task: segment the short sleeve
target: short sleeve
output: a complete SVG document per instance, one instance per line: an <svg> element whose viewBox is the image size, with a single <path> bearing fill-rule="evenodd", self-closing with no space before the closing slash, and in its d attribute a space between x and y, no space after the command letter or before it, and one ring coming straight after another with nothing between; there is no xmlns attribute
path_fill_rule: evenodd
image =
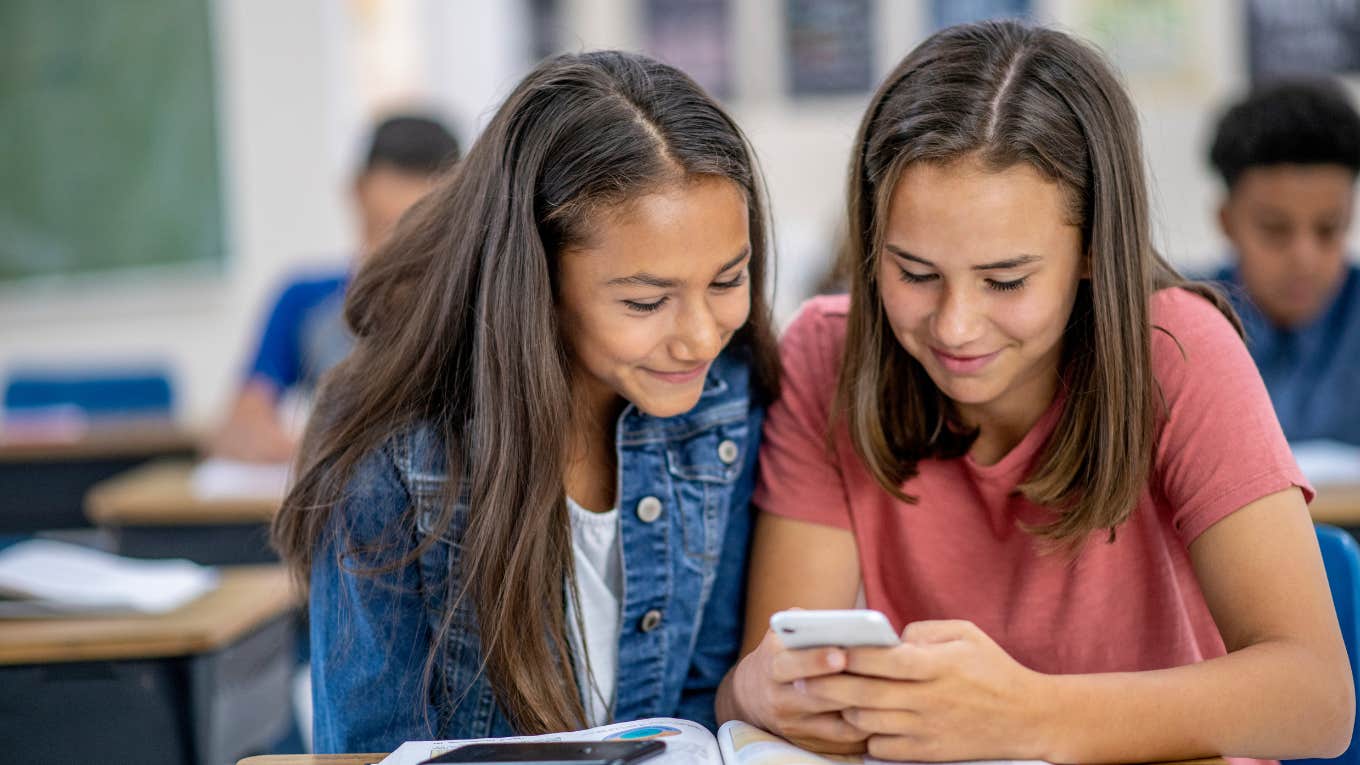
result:
<svg viewBox="0 0 1360 765"><path fill-rule="evenodd" d="M753 502L763 511L788 518L848 529L852 528L842 475L828 439L828 421L835 392L845 329L845 297L815 299L805 304L780 341L780 352L783 370L780 398L767 411L759 459L758 480Z"/></svg>
<svg viewBox="0 0 1360 765"><path fill-rule="evenodd" d="M248 378L269 381L279 393L296 384L300 376L301 360L299 336L301 324L307 307L307 298L304 285L293 284L282 292L273 306L260 340L257 352L249 370Z"/></svg>
<svg viewBox="0 0 1360 765"><path fill-rule="evenodd" d="M1209 300L1177 288L1156 293L1152 306L1153 331L1152 348L1154 372L1167 408L1159 432L1154 473L1162 496L1171 507L1173 524L1187 546L1217 521L1256 500L1294 485L1302 488L1309 502L1314 494L1292 456L1261 378L1241 338L1226 317Z"/></svg>

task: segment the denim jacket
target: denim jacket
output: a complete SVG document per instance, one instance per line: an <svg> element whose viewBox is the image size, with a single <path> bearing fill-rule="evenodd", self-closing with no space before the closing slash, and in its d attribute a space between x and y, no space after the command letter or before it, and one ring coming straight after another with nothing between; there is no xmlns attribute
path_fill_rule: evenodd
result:
<svg viewBox="0 0 1360 765"><path fill-rule="evenodd" d="M311 572L310 599L315 750L319 752L387 752L407 740L493 737L516 733L498 705L484 669L473 606L466 597L454 615L454 629L439 650L428 684L423 676L433 634L456 594L460 534L472 509L458 502L450 529L410 565L377 577L337 565L336 544L344 545L348 561L355 558L358 545L380 547L387 556L412 552L438 516L446 478L445 451L433 429L419 426L395 436L361 462L333 516L344 532L317 547ZM716 688L739 653L746 559L752 519L749 508L763 410L751 402L749 366L730 350L712 364L697 406L683 415L655 419L627 405L616 423L619 517L624 576L614 720L676 715L714 727Z"/></svg>

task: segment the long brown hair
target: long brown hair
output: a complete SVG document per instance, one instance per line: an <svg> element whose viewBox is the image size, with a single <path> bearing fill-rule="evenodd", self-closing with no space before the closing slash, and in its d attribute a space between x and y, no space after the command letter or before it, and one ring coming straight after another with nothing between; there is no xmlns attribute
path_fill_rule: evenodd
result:
<svg viewBox="0 0 1360 765"><path fill-rule="evenodd" d="M904 59L877 91L861 124L850 171L848 240L841 256L852 286L846 349L838 383L837 410L846 418L853 446L877 481L901 500L915 502L901 489L923 459L961 457L978 435L957 422L950 402L890 331L876 281L889 199L905 167L917 163L947 163L971 156L997 172L1024 162L1066 190L1071 220L1080 227L1091 278L1082 282L1064 335L1061 374L1066 400L1058 425L1019 491L1034 503L1057 511L1053 520L1029 530L1052 541L1070 543L1097 529L1113 530L1132 513L1149 476L1160 399L1152 372L1149 299L1154 290L1181 285L1206 296L1236 324L1236 318L1222 297L1207 287L1186 282L1153 248L1137 114L1114 73L1098 53L1063 33L1013 22L985 22L948 28L927 39Z"/></svg>
<svg viewBox="0 0 1360 765"><path fill-rule="evenodd" d="M748 144L734 122L691 79L676 69L639 55L604 51L555 57L540 64L512 92L468 154L398 225L392 236L360 268L347 297L344 316L358 339L352 354L329 375L304 439L296 483L273 524L274 542L299 578L305 578L315 551L337 520L333 513L361 459L403 429L427 422L441 435L447 454L447 487L440 516L412 555L373 569L380 572L408 564L450 527L457 498L466 497L470 511L454 575L461 583L432 642L426 677L453 626L454 601L471 598L488 677L511 724L526 734L577 728L585 721L566 642L564 578L573 581L570 535L564 500L564 455L571 400L569 365L554 303L559 252L584 241L598 212L669 184L707 175L730 179L744 191L749 215L751 317L731 342L752 364L754 391L772 397L777 389L777 359L766 296L767 240L762 185ZM409 507L400 523L415 529Z"/></svg>

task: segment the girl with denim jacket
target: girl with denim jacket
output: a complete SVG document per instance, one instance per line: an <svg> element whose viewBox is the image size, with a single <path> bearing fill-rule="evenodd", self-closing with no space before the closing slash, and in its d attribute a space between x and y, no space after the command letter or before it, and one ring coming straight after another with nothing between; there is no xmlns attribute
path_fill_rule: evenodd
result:
<svg viewBox="0 0 1360 765"><path fill-rule="evenodd" d="M714 723L714 693L738 651L753 474L763 406L778 390L778 368L765 295L767 244L761 184L748 144L733 122L688 76L637 54L599 52L550 58L519 83L465 159L405 216L386 244L363 264L346 299L346 319L358 339L354 352L329 376L304 441L298 479L274 525L277 546L309 590L317 751L388 751L405 740L541 733L661 714Z"/></svg>

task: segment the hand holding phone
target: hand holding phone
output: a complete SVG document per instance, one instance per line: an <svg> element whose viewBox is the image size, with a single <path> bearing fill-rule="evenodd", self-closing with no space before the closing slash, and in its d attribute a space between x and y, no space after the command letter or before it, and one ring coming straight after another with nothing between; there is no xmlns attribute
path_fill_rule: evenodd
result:
<svg viewBox="0 0 1360 765"><path fill-rule="evenodd" d="M831 647L892 646L900 643L899 636L885 616L876 610L862 609L841 610L791 610L776 612L770 619L771 628L786 648L795 649L818 647Z"/></svg>

